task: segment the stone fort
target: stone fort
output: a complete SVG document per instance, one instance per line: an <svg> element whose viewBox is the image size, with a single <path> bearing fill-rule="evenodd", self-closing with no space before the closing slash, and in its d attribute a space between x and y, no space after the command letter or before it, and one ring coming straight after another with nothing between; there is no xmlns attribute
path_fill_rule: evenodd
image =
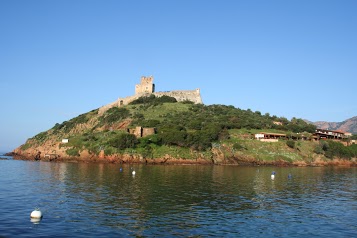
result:
<svg viewBox="0 0 357 238"><path fill-rule="evenodd" d="M135 86L135 95L123 98L119 98L114 102L99 108L99 114L102 114L109 109L113 107L118 107L129 104L131 102L143 96L149 96L152 94L157 97L166 96L174 97L178 102L187 101L191 101L197 104L203 104L200 93L200 89L190 90L182 90L162 92L155 92L155 84L153 83L154 79L153 76L146 77L142 75L141 82Z"/></svg>

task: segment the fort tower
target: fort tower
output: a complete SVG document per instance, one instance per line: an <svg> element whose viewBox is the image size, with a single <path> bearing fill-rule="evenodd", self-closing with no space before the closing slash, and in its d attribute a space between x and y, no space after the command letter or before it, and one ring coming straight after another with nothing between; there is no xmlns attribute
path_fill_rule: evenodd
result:
<svg viewBox="0 0 357 238"><path fill-rule="evenodd" d="M155 92L155 84L153 84L153 76L149 76L149 77L142 76L141 78L141 82L135 86L135 95L150 94Z"/></svg>

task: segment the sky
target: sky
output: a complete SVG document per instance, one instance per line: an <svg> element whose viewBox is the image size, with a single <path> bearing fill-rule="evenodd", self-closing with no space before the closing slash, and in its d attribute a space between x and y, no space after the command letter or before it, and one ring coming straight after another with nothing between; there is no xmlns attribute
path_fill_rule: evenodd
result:
<svg viewBox="0 0 357 238"><path fill-rule="evenodd" d="M8 152L25 143L28 138L53 127L55 123L60 123L114 101L119 97L132 96L141 76L153 76L157 91L184 90L200 89L204 105L224 104L290 119L294 117L317 121L340 122L357 115L356 93L357 85L357 0L269 0L221 0L153 0L147 1L101 0L36 0L32 1L2 0L0 4L0 152Z"/></svg>

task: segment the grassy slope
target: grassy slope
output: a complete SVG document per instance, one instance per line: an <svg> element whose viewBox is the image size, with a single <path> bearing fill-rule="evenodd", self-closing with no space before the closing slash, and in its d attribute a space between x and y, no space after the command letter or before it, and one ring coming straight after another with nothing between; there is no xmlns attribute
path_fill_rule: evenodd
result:
<svg viewBox="0 0 357 238"><path fill-rule="evenodd" d="M307 141L300 141L296 142L296 147L293 149L288 147L285 140L281 140L278 142L262 142L257 140L245 138L247 137L243 135L248 135L250 131L250 133L256 133L256 130L250 130L243 129L239 130L230 130L231 138L222 142L222 144L226 144L228 148L233 148L235 144L239 144L242 148L237 150L233 149L234 156L239 157L243 157L254 158L259 161L271 162L279 160L288 162L290 163L300 161L311 161L313 157L313 150L316 144L315 142ZM274 131L278 133L282 133L282 131ZM263 130L265 131L272 132L271 130Z"/></svg>
<svg viewBox="0 0 357 238"><path fill-rule="evenodd" d="M165 117L169 114L184 112L187 112L191 106L191 105L187 104L177 103L164 103L164 104L157 106L152 106L146 109L146 107L139 105L128 105L126 108L130 110L131 114L133 115L136 113L140 113L144 115L145 119L150 120L157 120L161 121L165 119Z"/></svg>

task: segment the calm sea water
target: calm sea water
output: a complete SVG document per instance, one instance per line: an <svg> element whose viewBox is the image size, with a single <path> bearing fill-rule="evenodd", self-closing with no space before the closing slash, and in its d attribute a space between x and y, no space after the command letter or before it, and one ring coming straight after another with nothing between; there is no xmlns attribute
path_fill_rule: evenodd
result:
<svg viewBox="0 0 357 238"><path fill-rule="evenodd" d="M357 168L286 168L264 167L212 166L158 166L73 163L58 163L6 160L0 160L0 237L7 237L231 237L357 237ZM36 208L40 208L44 216L40 222L30 221L30 213ZM270 178L271 171L276 171L276 177L273 182ZM131 167L136 170L136 175L132 176Z"/></svg>

